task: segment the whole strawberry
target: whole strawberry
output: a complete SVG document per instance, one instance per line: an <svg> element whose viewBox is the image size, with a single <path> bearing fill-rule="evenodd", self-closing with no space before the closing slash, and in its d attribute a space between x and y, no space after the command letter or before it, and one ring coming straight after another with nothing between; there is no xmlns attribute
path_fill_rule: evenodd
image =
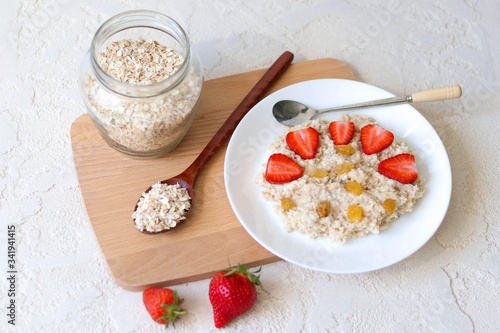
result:
<svg viewBox="0 0 500 333"><path fill-rule="evenodd" d="M253 307L257 299L256 285L260 285L259 276L253 274L247 271L245 267L239 264L237 268L233 268L229 270L224 270L217 273L211 280L209 288L209 297L213 308L215 327L220 328L224 326L234 318L245 313ZM260 271L259 269L256 273Z"/></svg>
<svg viewBox="0 0 500 333"><path fill-rule="evenodd" d="M186 312L180 309L182 302L183 304L183 299L179 300L176 289L173 291L167 288L148 288L143 293L143 301L148 312L151 315L152 319L160 324L165 324L167 328L171 322L172 324L177 316L186 313Z"/></svg>

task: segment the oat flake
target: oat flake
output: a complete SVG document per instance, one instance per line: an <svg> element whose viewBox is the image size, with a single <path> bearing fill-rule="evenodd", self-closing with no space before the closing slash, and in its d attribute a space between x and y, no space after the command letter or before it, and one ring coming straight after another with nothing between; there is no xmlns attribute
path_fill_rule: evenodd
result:
<svg viewBox="0 0 500 333"><path fill-rule="evenodd" d="M141 37L137 39L127 39L111 43L105 50L98 54L97 60L102 69L109 75L115 79L127 83L137 85L145 85L155 83L165 79L171 76L179 69L185 59L175 50L169 48L155 41L147 41Z"/></svg>
<svg viewBox="0 0 500 333"><path fill-rule="evenodd" d="M132 216L135 221L135 225L139 231L158 232L174 228L178 223L186 218L185 216L191 205L191 198L187 190L178 184L174 185L163 184L159 182L152 186L151 190L142 194L136 209Z"/></svg>
<svg viewBox="0 0 500 333"><path fill-rule="evenodd" d="M190 116L196 107L201 91L201 84L202 78L195 72L194 68L188 68L185 79L166 93L157 96L138 98L126 97L110 91L104 87L88 72L85 78L85 89L90 108L99 126L103 127L109 139L128 149L138 152L145 152L152 151L175 145L184 134L189 124ZM169 77L178 71L184 60L178 52L154 41L148 41L140 39L125 39L112 43L97 56L97 60L103 70L117 80L134 85L145 85L161 81Z"/></svg>
<svg viewBox="0 0 500 333"><path fill-rule="evenodd" d="M283 184L270 184L265 179L265 163L256 177L256 183L264 188L262 194L265 200L276 202L275 208L280 216L286 231L297 231L313 238L320 237L329 237L343 244L348 238L359 238L378 233L403 214L412 211L415 202L423 195L422 177L412 184L402 184L386 177L378 172L378 164L385 159L403 153L412 153L407 144L401 141L395 142L377 154L365 155L362 150L360 139L360 128L375 121L365 116L343 114L339 117L339 121L352 121L355 125L355 134L349 144L355 149L352 155L344 155L336 151L328 129L330 122L323 120L312 120L300 125L286 129L284 134L276 139L269 147L271 153L282 153L296 161L305 171L304 176L292 182ZM320 142L316 157L305 161L287 147L285 138L286 133L308 127L314 127L320 135ZM361 221L356 223L351 222L348 217L348 209L351 204L362 208L363 216ZM354 181L362 186L362 193L354 195L345 189L346 182ZM392 199L395 203L394 212L389 216L383 205L386 199ZM315 177L310 175L312 170L328 170L326 177ZM323 202L329 202L328 214L319 214L318 209ZM280 205L282 198L286 198L292 202L294 208L286 209ZM347 164L352 166L344 172L336 172L337 168Z"/></svg>

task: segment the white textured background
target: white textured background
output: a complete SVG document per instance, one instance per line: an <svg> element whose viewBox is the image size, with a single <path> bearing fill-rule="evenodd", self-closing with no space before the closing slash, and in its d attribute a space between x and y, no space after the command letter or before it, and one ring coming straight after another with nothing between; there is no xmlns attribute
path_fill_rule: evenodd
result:
<svg viewBox="0 0 500 333"><path fill-rule="evenodd" d="M105 20L122 11L145 8L160 11L176 19L187 31L202 59L207 79L268 67L285 50L293 51L296 62L329 57L336 58L348 64L359 80L381 87L398 95L450 84L461 84L465 93L461 100L423 104L417 107L437 130L449 154L453 175L453 193L448 213L436 235L419 251L406 260L380 271L355 275L338 275L319 273L281 262L264 266L258 302L250 312L231 323L224 332L492 332L500 330L500 273L499 172L500 78L499 62L500 2L495 0L355 1L276 1L126 0L73 1L0 0L0 184L1 296L0 331L16 331L7 324L6 225L18 224L17 332L162 332L163 328L152 321L142 306L141 293L123 291L112 281L92 232L79 190L71 152L69 132L72 121L85 112L78 88L78 71L83 54L87 51L94 33ZM207 296L209 279L177 286L189 313L176 324L179 332L213 332L212 310Z"/></svg>

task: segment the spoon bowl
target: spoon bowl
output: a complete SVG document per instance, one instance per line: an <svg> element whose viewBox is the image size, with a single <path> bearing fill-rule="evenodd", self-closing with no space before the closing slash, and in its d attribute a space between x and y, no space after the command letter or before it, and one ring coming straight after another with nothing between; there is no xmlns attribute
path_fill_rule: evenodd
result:
<svg viewBox="0 0 500 333"><path fill-rule="evenodd" d="M274 118L279 122L288 126L294 126L295 122L297 125L301 123L311 119L317 112L317 110L311 108L301 103L295 101L289 100L283 100L278 102L274 105L272 110Z"/></svg>
<svg viewBox="0 0 500 333"><path fill-rule="evenodd" d="M189 178L185 174L187 170L177 176L164 180L160 181L161 184L174 185L179 185L183 188L186 189L191 199L190 200L191 206L194 200L194 183L195 179ZM140 231L141 233L148 234L158 234L166 232L175 229L170 227L169 229L165 229L160 231L154 232L149 231L145 230ZM139 202L142 197L142 195L137 202L133 212L137 210ZM190 211L190 209L185 212L184 218L188 216ZM148 192L153 188L150 186L145 192L146 193ZM176 227L184 221L185 220L180 220L182 221L178 221ZM135 218L134 220L134 226L135 224Z"/></svg>
<svg viewBox="0 0 500 333"><path fill-rule="evenodd" d="M420 102L437 101L457 98L461 97L462 91L460 85L453 85L419 92L406 96L396 97L377 100L325 109L316 110L296 101L286 100L279 101L274 105L272 110L274 118L280 123L286 126L295 126L312 119L322 113L338 111L345 111L376 106L391 105L406 103Z"/></svg>
<svg viewBox="0 0 500 333"><path fill-rule="evenodd" d="M228 118L191 165L183 172L177 176L167 179L161 181L162 184L174 185L178 184L187 190L191 200L191 205L189 209L184 212L186 217L192 208L194 193L194 187L197 176L215 153L235 129L238 124L245 115L264 95L267 90L275 81L289 66L293 59L293 53L286 51L279 57L265 73ZM180 220L174 227L155 232L151 232L146 230L139 231L146 234L159 234L173 229L179 225L184 220ZM135 207L134 212L137 211L138 205L140 197ZM152 185L144 192L147 193L152 189ZM134 218L134 225L136 224Z"/></svg>

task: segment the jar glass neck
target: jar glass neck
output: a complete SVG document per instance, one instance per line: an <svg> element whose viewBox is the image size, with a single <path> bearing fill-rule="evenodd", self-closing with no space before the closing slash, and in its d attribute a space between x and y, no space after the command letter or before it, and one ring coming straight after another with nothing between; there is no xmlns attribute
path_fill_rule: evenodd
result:
<svg viewBox="0 0 500 333"><path fill-rule="evenodd" d="M89 53L90 57L90 64L95 74L96 78L100 81L102 85L115 92L130 97L152 97L163 94L177 86L187 75L191 59L191 49L189 39L180 25L168 16L153 11L143 10L137 10L123 13L113 17L104 23L96 33L93 39ZM101 67L97 59L98 54L106 43L114 36L131 29L149 29L166 34L176 42L182 50L184 61L177 71L172 75L156 83L141 85L131 84L117 80L106 73Z"/></svg>

